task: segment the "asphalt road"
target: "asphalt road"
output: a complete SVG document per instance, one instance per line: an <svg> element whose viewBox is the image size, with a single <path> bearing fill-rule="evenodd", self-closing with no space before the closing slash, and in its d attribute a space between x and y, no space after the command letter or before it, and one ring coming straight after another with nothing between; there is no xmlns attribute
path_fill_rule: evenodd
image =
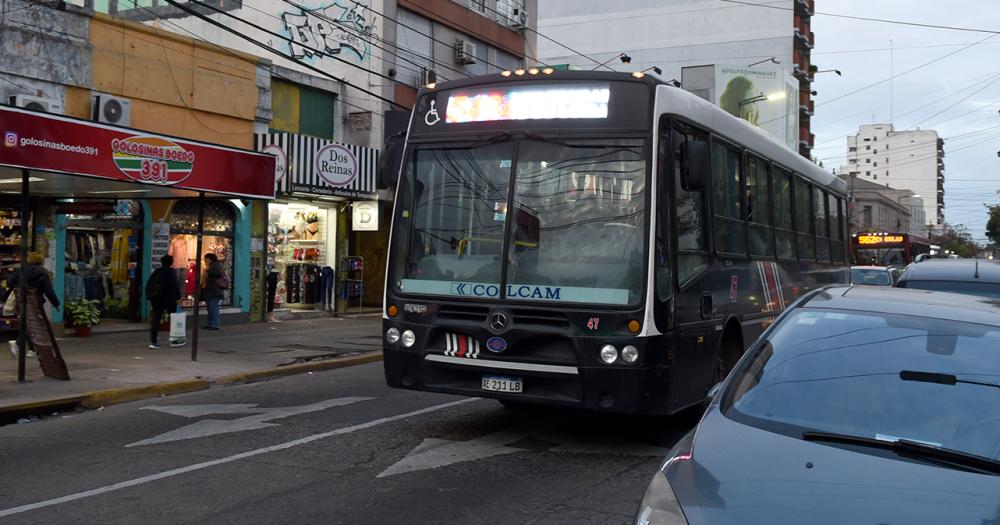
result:
<svg viewBox="0 0 1000 525"><path fill-rule="evenodd" d="M0 427L0 523L173 523L443 523L447 524L594 523L628 523L644 489L667 449L696 422L697 414L689 413L669 418L614 417L560 410L509 410L494 401L394 390L385 386L380 362L372 364L129 404L26 424Z"/></svg>

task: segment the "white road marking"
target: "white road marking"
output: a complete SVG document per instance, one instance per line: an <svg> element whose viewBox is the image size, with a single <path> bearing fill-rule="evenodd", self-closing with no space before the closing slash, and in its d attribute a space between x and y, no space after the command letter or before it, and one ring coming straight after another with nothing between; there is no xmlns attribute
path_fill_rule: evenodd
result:
<svg viewBox="0 0 1000 525"><path fill-rule="evenodd" d="M327 409L375 399L370 397L346 397L331 399L303 406L270 408L249 408L257 405L203 405L152 407L145 408L196 418L198 414L245 413L250 409L257 414L233 420L206 419L156 436L126 445L130 447L197 438L229 433L261 429L279 425L268 421Z"/></svg>
<svg viewBox="0 0 1000 525"><path fill-rule="evenodd" d="M403 419L453 407L480 400L476 398L468 398L406 413L378 419L352 426L337 429L270 446L154 474L65 496L11 508L0 510L0 517L5 517L120 490L183 474L264 454L284 450L330 437L347 434Z"/></svg>

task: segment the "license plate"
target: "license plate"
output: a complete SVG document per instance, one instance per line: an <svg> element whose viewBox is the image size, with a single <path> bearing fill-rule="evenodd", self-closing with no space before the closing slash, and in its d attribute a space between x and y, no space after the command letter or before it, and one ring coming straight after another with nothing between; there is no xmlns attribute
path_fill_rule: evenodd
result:
<svg viewBox="0 0 1000 525"><path fill-rule="evenodd" d="M484 375L482 379L482 389L489 391L513 393L523 393L523 384L521 378L505 376Z"/></svg>

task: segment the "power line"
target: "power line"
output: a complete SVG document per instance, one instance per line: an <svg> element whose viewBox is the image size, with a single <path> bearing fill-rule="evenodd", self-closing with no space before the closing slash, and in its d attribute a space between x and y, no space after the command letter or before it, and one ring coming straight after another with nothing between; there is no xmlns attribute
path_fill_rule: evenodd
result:
<svg viewBox="0 0 1000 525"><path fill-rule="evenodd" d="M1000 31L956 26L951 26L913 22L851 15L815 11L813 14L840 18L893 24L929 28L983 33L987 33L995 35L1000 34ZM754 3L740 0L720 0L720 1L757 7L792 11L794 8Z"/></svg>
<svg viewBox="0 0 1000 525"><path fill-rule="evenodd" d="M947 111L989 87L1000 80L1000 76L998 76L985 85L978 89L963 97L954 103L926 118L906 128L908 130L917 126Z"/></svg>

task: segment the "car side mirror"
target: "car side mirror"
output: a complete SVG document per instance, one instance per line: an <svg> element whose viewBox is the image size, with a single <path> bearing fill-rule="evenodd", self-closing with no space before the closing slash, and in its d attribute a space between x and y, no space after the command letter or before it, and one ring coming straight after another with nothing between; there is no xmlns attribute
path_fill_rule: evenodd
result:
<svg viewBox="0 0 1000 525"><path fill-rule="evenodd" d="M692 140L684 141L681 151L681 182L684 189L688 191L703 191L707 188L710 169L710 153L708 141Z"/></svg>
<svg viewBox="0 0 1000 525"><path fill-rule="evenodd" d="M405 142L405 131L387 138L384 149L381 155L378 168L376 185L378 189L387 189L393 187L396 183L398 179L401 166L402 158Z"/></svg>

